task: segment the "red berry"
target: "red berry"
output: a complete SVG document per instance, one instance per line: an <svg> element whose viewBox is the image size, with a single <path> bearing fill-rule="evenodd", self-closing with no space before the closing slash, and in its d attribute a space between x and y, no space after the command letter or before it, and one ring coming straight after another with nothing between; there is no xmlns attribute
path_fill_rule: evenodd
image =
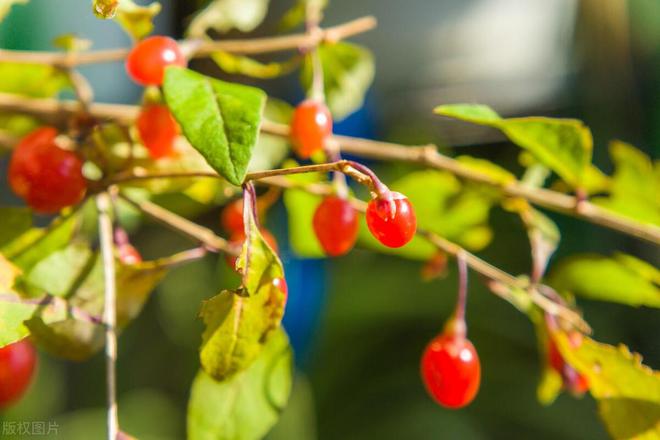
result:
<svg viewBox="0 0 660 440"><path fill-rule="evenodd" d="M434 338L426 348L421 361L421 374L427 390L431 397L440 404L448 408L457 409L468 405L474 398L478 391L480 383L480 362L473 344L463 336L450 333L443 333Z"/></svg>
<svg viewBox="0 0 660 440"><path fill-rule="evenodd" d="M416 217L412 205L406 196L396 192L391 192L388 197L377 197L369 202L366 213L366 219L368 227L374 237L378 239L381 243L389 247L396 248L403 246L409 242L413 237L416 231Z"/></svg>
<svg viewBox="0 0 660 440"><path fill-rule="evenodd" d="M261 229L260 232L262 236L266 242L276 254L279 251L277 242L275 238L269 231L265 229ZM233 233L230 237L229 244L235 246L240 246L245 240L245 234L243 230L240 230ZM235 268L238 257L229 254L225 254L225 259L227 263L231 268Z"/></svg>
<svg viewBox="0 0 660 440"><path fill-rule="evenodd" d="M10 162L8 176L9 183L13 191L25 200L36 211L44 213L55 213L67 206L75 204L83 198L86 188L86 182L82 174L82 162L75 153L59 148L55 139L57 135L56 129L51 127L43 127L34 131L22 139L15 149Z"/></svg>
<svg viewBox="0 0 660 440"><path fill-rule="evenodd" d="M176 66L185 67L187 63L185 58L178 44L174 39L164 36L152 36L141 41L134 46L126 58L126 70L128 74L134 81L143 86L152 85L160 86L164 78L165 68L169 66Z"/></svg>
<svg viewBox="0 0 660 440"><path fill-rule="evenodd" d="M322 150L326 139L332 132L332 117L327 107L321 102L308 99L299 104L296 108L292 117L290 134L292 142L297 154L302 158L308 158L318 151Z"/></svg>
<svg viewBox="0 0 660 440"><path fill-rule="evenodd" d="M125 265L130 265L137 264L143 261L141 256L135 247L128 243L118 246L118 250L119 258L120 262Z"/></svg>
<svg viewBox="0 0 660 440"><path fill-rule="evenodd" d="M273 286L280 290L283 293L284 297L284 301L286 302L288 298L288 287L285 279L281 277L277 277L272 280L272 282Z"/></svg>
<svg viewBox="0 0 660 440"><path fill-rule="evenodd" d="M330 256L338 256L347 253L353 246L357 238L359 225L356 211L347 200L334 196L325 198L317 208L313 218L313 226L317 237L326 254Z"/></svg>
<svg viewBox="0 0 660 440"><path fill-rule="evenodd" d="M167 107L163 105L147 105L141 111L136 121L136 125L140 138L145 146L149 151L152 158L157 159L174 155L174 143L180 132L179 126Z"/></svg>
<svg viewBox="0 0 660 440"><path fill-rule="evenodd" d="M221 213L221 224L224 229L231 234L244 231L243 212L243 199L241 198L233 201L224 207Z"/></svg>
<svg viewBox="0 0 660 440"><path fill-rule="evenodd" d="M28 387L33 376L37 360L36 352L33 346L26 338L22 340L0 348L0 408L3 408L18 400L24 393Z"/></svg>
<svg viewBox="0 0 660 440"><path fill-rule="evenodd" d="M561 375L564 387L570 391L577 394L582 394L589 389L588 379L577 371L569 364L565 360L561 354L552 336L550 336L548 340L548 362L551 368ZM580 337L579 333L575 333L573 334L569 334L569 342L575 343L576 339Z"/></svg>

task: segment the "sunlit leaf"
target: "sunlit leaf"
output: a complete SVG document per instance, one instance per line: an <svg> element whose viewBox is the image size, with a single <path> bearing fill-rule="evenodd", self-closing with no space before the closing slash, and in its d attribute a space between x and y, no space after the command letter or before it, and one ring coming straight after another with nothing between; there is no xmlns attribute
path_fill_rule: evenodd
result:
<svg viewBox="0 0 660 440"><path fill-rule="evenodd" d="M515 175L503 168L487 160L463 155L456 158L463 165L478 173L487 175L492 179L498 183L504 185L515 181L516 179Z"/></svg>
<svg viewBox="0 0 660 440"><path fill-rule="evenodd" d="M220 68L227 73L232 74L239 74L260 79L270 79L285 75L296 69L300 63L300 59L297 55L288 60L279 62L275 61L264 63L250 57L238 55L227 52L215 52L210 56Z"/></svg>
<svg viewBox="0 0 660 440"><path fill-rule="evenodd" d="M375 68L373 55L369 50L361 46L345 42L323 44L318 47L318 51L322 66L326 101L334 117L340 120L362 107L367 92L373 80ZM301 74L301 80L304 88L309 91L312 84L312 63L309 55L305 60Z"/></svg>
<svg viewBox="0 0 660 440"><path fill-rule="evenodd" d="M256 359L248 368L229 379L221 382L215 380L203 371L199 372L192 386L191 395L188 407L188 439L193 440L218 440L261 439L275 423L288 400L292 381L292 354L286 335L283 330L275 332Z"/></svg>
<svg viewBox="0 0 660 440"><path fill-rule="evenodd" d="M120 3L123 0L93 0L92 9L94 13L98 18L105 19L110 19L114 18Z"/></svg>
<svg viewBox="0 0 660 440"><path fill-rule="evenodd" d="M280 324L284 309L285 297L281 290L265 279L257 293L250 296L243 296L241 291L225 291L203 303L200 314L206 327L202 337L200 356L202 368L216 380L224 380L249 367L259 355L264 345Z"/></svg>
<svg viewBox="0 0 660 440"><path fill-rule="evenodd" d="M27 4L29 0L0 0L0 21L2 21L10 12L13 5L18 4Z"/></svg>
<svg viewBox="0 0 660 440"><path fill-rule="evenodd" d="M560 292L568 292L585 298L597 300L615 302L633 306L643 306L660 307L660 288L658 282L658 271L651 265L628 255L619 254L611 258L595 254L583 254L570 257L558 263L553 269L549 277L549 283Z"/></svg>
<svg viewBox="0 0 660 440"><path fill-rule="evenodd" d="M53 45L58 48L62 49L67 52L78 52L87 50L92 46L92 41L87 39L80 38L76 34L72 33L68 33L57 36L53 40Z"/></svg>
<svg viewBox="0 0 660 440"><path fill-rule="evenodd" d="M660 161L652 162L650 158L642 152L631 145L620 141L613 141L610 145L610 154L615 165L615 170L611 184L611 194L607 197L594 198L593 202L602 206L639 221L660 226Z"/></svg>
<svg viewBox="0 0 660 440"><path fill-rule="evenodd" d="M37 98L53 97L63 90L71 87L70 81L64 71L53 66L45 64L13 63L7 62L0 62L0 93L6 93L22 95Z"/></svg>
<svg viewBox="0 0 660 440"><path fill-rule="evenodd" d="M116 11L115 19L126 32L135 40L139 40L150 34L154 28L153 19L161 12L161 4L158 2L153 2L145 6L137 4L131 0L121 0L120 4Z"/></svg>
<svg viewBox="0 0 660 440"><path fill-rule="evenodd" d="M572 347L565 337L559 340L559 347L562 354L588 380L590 393L598 402L599 413L612 437L617 440L652 440L660 437L660 373L642 364L640 355L632 354L623 344L618 347L599 343L586 337L578 347Z"/></svg>
<svg viewBox="0 0 660 440"><path fill-rule="evenodd" d="M167 71L164 86L165 97L168 105L190 143L202 154L210 165L231 183L239 186L244 179L258 135L263 108L265 104L265 93L259 89L243 85L225 82L204 76L190 70L170 67Z"/></svg>
<svg viewBox="0 0 660 440"><path fill-rule="evenodd" d="M255 29L264 19L268 10L269 0L213 0L194 17L187 30L187 36L195 38L201 38L205 36L210 29L220 33L225 33L233 29L237 29L242 32L249 32Z"/></svg>
<svg viewBox="0 0 660 440"><path fill-rule="evenodd" d="M32 224L32 216L31 212L28 208L20 207L0 207L0 249L11 241L31 228Z"/></svg>
<svg viewBox="0 0 660 440"><path fill-rule="evenodd" d="M282 32L290 30L302 24L305 20L307 9L309 5L322 13L328 3L328 0L296 0L295 4L282 16L277 29Z"/></svg>
<svg viewBox="0 0 660 440"><path fill-rule="evenodd" d="M503 119L489 107L481 105L458 104L440 106L435 109L435 113L441 115L499 129L514 143L530 152L542 163L546 165L554 171L567 183L573 187L582 187L585 176L590 166L593 146L593 141L590 130L580 121L572 119L563 119L540 117L512 118Z"/></svg>

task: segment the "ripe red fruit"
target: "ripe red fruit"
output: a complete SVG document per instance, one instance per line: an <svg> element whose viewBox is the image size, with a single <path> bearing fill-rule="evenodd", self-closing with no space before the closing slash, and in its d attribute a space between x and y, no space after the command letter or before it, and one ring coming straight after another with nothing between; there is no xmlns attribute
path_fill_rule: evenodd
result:
<svg viewBox="0 0 660 440"><path fill-rule="evenodd" d="M326 254L330 256L338 256L347 253L353 246L357 238L358 230L359 226L358 221L358 216L355 210L347 200L334 196L330 196L325 198L317 208L313 218L313 228L318 239Z"/></svg>
<svg viewBox="0 0 660 440"><path fill-rule="evenodd" d="M127 73L134 81L143 86L152 85L160 86L163 83L165 68L169 66L176 66L185 67L187 62L177 42L171 38L164 36L152 36L141 41L134 46L127 56L125 65Z"/></svg>
<svg viewBox="0 0 660 440"><path fill-rule="evenodd" d="M290 137L297 154L302 158L308 158L318 151L322 150L326 139L332 132L332 117L326 105L318 101L308 99L299 104L296 108L293 115L291 123Z"/></svg>
<svg viewBox="0 0 660 440"><path fill-rule="evenodd" d="M266 242L276 254L279 251L277 242L274 236L267 230L262 228L260 232ZM240 230L233 233L230 237L229 243L234 246L240 246L246 239L245 235L244 230ZM235 268L238 257L229 254L225 254L225 259L227 263L231 268Z"/></svg>
<svg viewBox="0 0 660 440"><path fill-rule="evenodd" d="M241 198L233 201L224 207L221 213L221 224L224 229L231 234L232 234L244 231L243 212L243 199Z"/></svg>
<svg viewBox="0 0 660 440"><path fill-rule="evenodd" d="M421 374L427 390L431 397L438 403L448 408L457 409L468 405L476 396L480 383L480 362L476 351L472 343L464 336L458 334L445 332L439 335L430 342L426 348L421 361Z"/></svg>
<svg viewBox="0 0 660 440"><path fill-rule="evenodd" d="M140 138L145 146L149 151L152 158L157 159L174 155L174 143L180 132L179 126L167 107L163 105L155 104L144 106L136 121L137 128Z"/></svg>
<svg viewBox="0 0 660 440"><path fill-rule="evenodd" d="M56 143L57 129L50 127L43 127L34 131L22 139L15 149L9 165L8 180L13 191L22 198L36 211L43 213L55 213L67 206L75 204L83 198L86 188L86 181L82 174L82 162L75 153L59 148Z"/></svg>
<svg viewBox="0 0 660 440"><path fill-rule="evenodd" d="M118 253L120 262L125 265L130 265L137 264L143 261L141 255L133 245L127 243L120 245L117 249Z"/></svg>
<svg viewBox="0 0 660 440"><path fill-rule="evenodd" d="M24 393L28 387L33 376L37 360L36 351L32 345L26 338L7 346L0 348L0 408L6 407L19 399Z"/></svg>
<svg viewBox="0 0 660 440"><path fill-rule="evenodd" d="M396 192L390 192L387 197L377 197L369 202L366 213L366 221L369 229L374 237L387 247L397 248L403 246L409 242L413 237L416 231L416 217L412 205L406 196Z"/></svg>
<svg viewBox="0 0 660 440"><path fill-rule="evenodd" d="M284 301L286 302L288 298L288 287L285 279L281 277L277 277L272 280L272 282L273 286L280 290L283 293L284 297Z"/></svg>

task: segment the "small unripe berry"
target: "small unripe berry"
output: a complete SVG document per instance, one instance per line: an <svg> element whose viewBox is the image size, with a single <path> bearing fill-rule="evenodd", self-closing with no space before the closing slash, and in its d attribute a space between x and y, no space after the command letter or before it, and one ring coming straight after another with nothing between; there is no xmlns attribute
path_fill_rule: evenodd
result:
<svg viewBox="0 0 660 440"><path fill-rule="evenodd" d="M332 117L328 109L325 104L319 101L308 99L299 104L295 110L291 121L290 132L291 141L298 156L302 158L308 158L317 152L323 149L325 141L332 133Z"/></svg>
<svg viewBox="0 0 660 440"><path fill-rule="evenodd" d="M401 247L408 243L413 237L416 231L416 217L412 205L407 197L397 192L391 192L383 196L377 197L370 201L367 207L366 216L367 225L373 236L386 246L393 248Z"/></svg>
<svg viewBox="0 0 660 440"><path fill-rule="evenodd" d="M338 256L347 253L354 245L357 238L359 225L358 220L358 216L355 210L347 200L334 196L330 196L325 198L317 208L313 218L313 227L316 235L322 247L327 255L332 256Z"/></svg>
<svg viewBox="0 0 660 440"><path fill-rule="evenodd" d="M480 361L473 344L464 336L459 333L444 332L432 340L426 348L421 361L421 375L429 395L438 403L448 408L456 409L466 406L473 400L477 393L480 385Z"/></svg>
<svg viewBox="0 0 660 440"><path fill-rule="evenodd" d="M187 62L177 42L171 38L164 36L152 36L141 41L132 48L127 57L125 66L128 74L136 83L145 86L151 85L160 86L163 82L166 67L171 66L176 66L185 67Z"/></svg>
<svg viewBox="0 0 660 440"><path fill-rule="evenodd" d="M175 153L174 146L175 141L180 132L179 126L167 107L163 105L154 104L143 107L136 121L136 125L141 141L148 150L152 158L157 159L171 156Z"/></svg>
<svg viewBox="0 0 660 440"><path fill-rule="evenodd" d="M28 205L38 212L45 213L55 213L65 207L79 202L83 198L86 188L86 181L82 173L82 162L74 152L62 149L56 144L57 130L51 127L43 127L34 131L22 139L15 149L9 165L8 180L13 191L25 200Z"/></svg>
<svg viewBox="0 0 660 440"><path fill-rule="evenodd" d="M17 401L22 396L29 386L32 379L37 361L36 351L32 345L27 339L19 341L0 348L0 408L4 408Z"/></svg>

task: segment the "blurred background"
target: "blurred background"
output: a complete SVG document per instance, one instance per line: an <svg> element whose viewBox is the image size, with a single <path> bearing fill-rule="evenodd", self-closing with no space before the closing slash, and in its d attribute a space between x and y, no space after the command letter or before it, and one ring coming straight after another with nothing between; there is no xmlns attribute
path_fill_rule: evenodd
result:
<svg viewBox="0 0 660 440"><path fill-rule="evenodd" d="M653 0L406 0L332 0L324 20L327 26L372 13L380 20L378 29L355 39L372 49L376 58L376 79L364 107L337 125L337 132L409 143L430 142L489 159L518 172L517 149L494 132L433 117L431 110L438 104L473 102L488 104L505 116L538 115L582 118L595 132L595 164L610 173L606 142L613 138L629 141L656 158L660 141L660 2ZM482 359L482 388L473 405L457 413L440 408L426 396L417 370L424 345L441 329L455 302L456 280L453 265L446 279L421 282L419 263L358 249L344 257L327 261L299 259L288 250L284 206L276 206L266 221L279 240L290 290L285 323L295 349L298 374L291 402L269 439L597 439L608 438L597 417L594 400L563 395L550 407L542 407L535 398L540 369L533 327L526 317L485 289L473 275L468 306L469 333ZM151 299L140 318L125 330L119 345L119 403L122 428L141 439L184 439L188 389L199 366L197 353L202 326L196 316L200 301L237 282L222 258L212 256L172 272ZM1 416L3 420L55 420L59 426L59 439L100 439L104 432L104 364L102 354L83 364L63 362L42 354L38 377L24 401ZM89 0L31 0L28 5L17 6L0 26L0 44L2 48L51 50L53 37L71 31L94 42L94 49L128 46L130 41L115 23L99 21L84 11ZM624 343L644 356L649 367L660 368L658 311L597 302L579 301L598 341ZM564 234L556 259L574 252L629 252L657 264L659 254L639 241L569 218L552 215ZM480 255L513 274L529 271L529 244L518 218L495 208L491 218L496 238ZM92 81L98 101L136 103L142 91L127 79L120 64L83 67L82 71ZM187 243L156 226L144 226L133 241L146 259L179 250ZM179 37L197 2L164 0L155 32ZM258 83L270 93L294 104L303 97L296 75ZM274 34L275 22L292 2L271 0L271 18L257 29L256 35ZM200 216L199 221L219 232L218 208ZM1 202L15 201L2 184ZM396 174L398 169L377 165L379 172ZM202 62L197 68L219 73ZM0 175L5 173L6 159L0 162Z"/></svg>

